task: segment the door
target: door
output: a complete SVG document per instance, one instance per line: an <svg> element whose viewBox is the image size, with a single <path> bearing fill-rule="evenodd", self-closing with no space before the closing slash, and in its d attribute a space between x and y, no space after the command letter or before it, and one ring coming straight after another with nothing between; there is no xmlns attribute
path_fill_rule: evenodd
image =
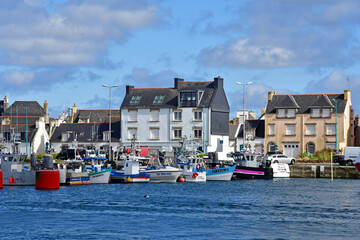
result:
<svg viewBox="0 0 360 240"><path fill-rule="evenodd" d="M284 143L284 155L286 155L288 157L297 159L299 155L299 144L297 143Z"/></svg>

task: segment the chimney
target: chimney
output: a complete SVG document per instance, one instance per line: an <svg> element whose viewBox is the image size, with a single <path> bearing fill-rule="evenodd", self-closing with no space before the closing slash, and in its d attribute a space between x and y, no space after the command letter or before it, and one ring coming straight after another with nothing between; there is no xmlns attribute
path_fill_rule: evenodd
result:
<svg viewBox="0 0 360 240"><path fill-rule="evenodd" d="M74 104L72 108L72 110L71 123L75 122L74 121L74 118L77 111L77 107L75 103Z"/></svg>
<svg viewBox="0 0 360 240"><path fill-rule="evenodd" d="M214 80L215 85L215 89L219 89L223 88L223 77L222 79L219 75L218 77L215 77Z"/></svg>
<svg viewBox="0 0 360 240"><path fill-rule="evenodd" d="M180 78L174 78L174 88L177 89L178 89L181 81L184 81L184 79Z"/></svg>
<svg viewBox="0 0 360 240"><path fill-rule="evenodd" d="M48 104L46 100L45 99L44 106L44 111L45 123L48 123L49 121L48 105Z"/></svg>
<svg viewBox="0 0 360 240"><path fill-rule="evenodd" d="M128 95L130 93L131 89L135 88L133 87L135 86L127 85L126 86L126 95Z"/></svg>
<svg viewBox="0 0 360 240"><path fill-rule="evenodd" d="M272 91L274 92L270 91L268 93L268 101L272 101L273 96L276 95L276 90Z"/></svg>
<svg viewBox="0 0 360 240"><path fill-rule="evenodd" d="M351 90L344 90L344 100L350 100L351 103Z"/></svg>
<svg viewBox="0 0 360 240"><path fill-rule="evenodd" d="M4 99L4 111L6 111L7 110L9 106L9 102L7 96L5 96Z"/></svg>

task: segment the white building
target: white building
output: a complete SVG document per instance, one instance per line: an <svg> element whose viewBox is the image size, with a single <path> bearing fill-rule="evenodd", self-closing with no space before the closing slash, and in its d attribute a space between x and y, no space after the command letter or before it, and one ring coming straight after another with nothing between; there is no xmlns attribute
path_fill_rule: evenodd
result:
<svg viewBox="0 0 360 240"><path fill-rule="evenodd" d="M203 150L206 152L218 152L220 157L230 151L229 144L229 107L223 87L223 79L218 77L211 81L193 82L175 78L173 88L135 88L132 86L126 86L126 93L121 108L121 138L124 146L130 146L132 138L135 136L138 144L162 151L172 149L176 151L181 150L182 143L185 142L187 148Z"/></svg>

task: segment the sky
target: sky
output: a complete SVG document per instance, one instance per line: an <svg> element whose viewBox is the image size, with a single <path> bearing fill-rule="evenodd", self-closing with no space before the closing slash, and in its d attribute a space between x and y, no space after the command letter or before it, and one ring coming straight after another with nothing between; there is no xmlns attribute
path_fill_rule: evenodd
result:
<svg viewBox="0 0 360 240"><path fill-rule="evenodd" d="M276 90L277 94L302 94L341 93L345 90L352 90L352 103L356 114L360 113L360 1L354 0L206 0L101 0L6 0L0 2L0 99L7 96L11 105L14 101L38 101L42 106L45 100L49 103L50 117L57 118L64 111L76 104L79 109L109 109L109 90L101 84L120 86L111 90L111 109L120 108L125 92L126 84L141 88L174 87L174 78L182 78L186 81L211 81L218 76L224 77L224 85L231 111L230 118L235 117L236 110L243 110L243 87L235 82L253 82L245 89L246 109L260 114L260 109L266 106L268 91Z"/></svg>

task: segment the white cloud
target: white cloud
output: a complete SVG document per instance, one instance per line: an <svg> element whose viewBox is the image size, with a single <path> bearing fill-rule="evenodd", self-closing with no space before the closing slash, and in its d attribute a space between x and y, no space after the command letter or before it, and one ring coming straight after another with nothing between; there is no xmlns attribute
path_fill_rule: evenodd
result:
<svg viewBox="0 0 360 240"><path fill-rule="evenodd" d="M0 78L1 81L4 85L9 84L14 85L18 87L20 87L28 85L34 78L34 73L32 72L27 71L23 72L16 70L10 70L12 71L8 71L1 73Z"/></svg>
<svg viewBox="0 0 360 240"><path fill-rule="evenodd" d="M207 66L216 67L266 68L299 67L315 68L324 67L339 67L348 66L359 61L357 54L360 48L360 38L358 33L360 29L360 3L354 0L334 1L315 0L311 1L297 0L290 1L284 0L276 0L272 1L250 1L237 11L228 11L234 17L226 24L220 23L211 27L217 29L216 34L220 35L223 28L223 34L228 35L230 28L237 34L232 40L209 47L204 48L200 53L198 58L199 62ZM214 34L211 30L208 34Z"/></svg>
<svg viewBox="0 0 360 240"><path fill-rule="evenodd" d="M102 56L107 54L108 44L112 42L120 42L126 40L135 30L154 26L159 20L157 7L148 5L145 1L139 1L139 4L126 4L122 1L109 0L105 2L101 1L70 1L57 7L50 13L42 1L28 0L24 2L18 1L12 4L6 3L0 3L0 36L0 61L3 65L44 67L45 66L64 66L93 65L102 60Z"/></svg>

